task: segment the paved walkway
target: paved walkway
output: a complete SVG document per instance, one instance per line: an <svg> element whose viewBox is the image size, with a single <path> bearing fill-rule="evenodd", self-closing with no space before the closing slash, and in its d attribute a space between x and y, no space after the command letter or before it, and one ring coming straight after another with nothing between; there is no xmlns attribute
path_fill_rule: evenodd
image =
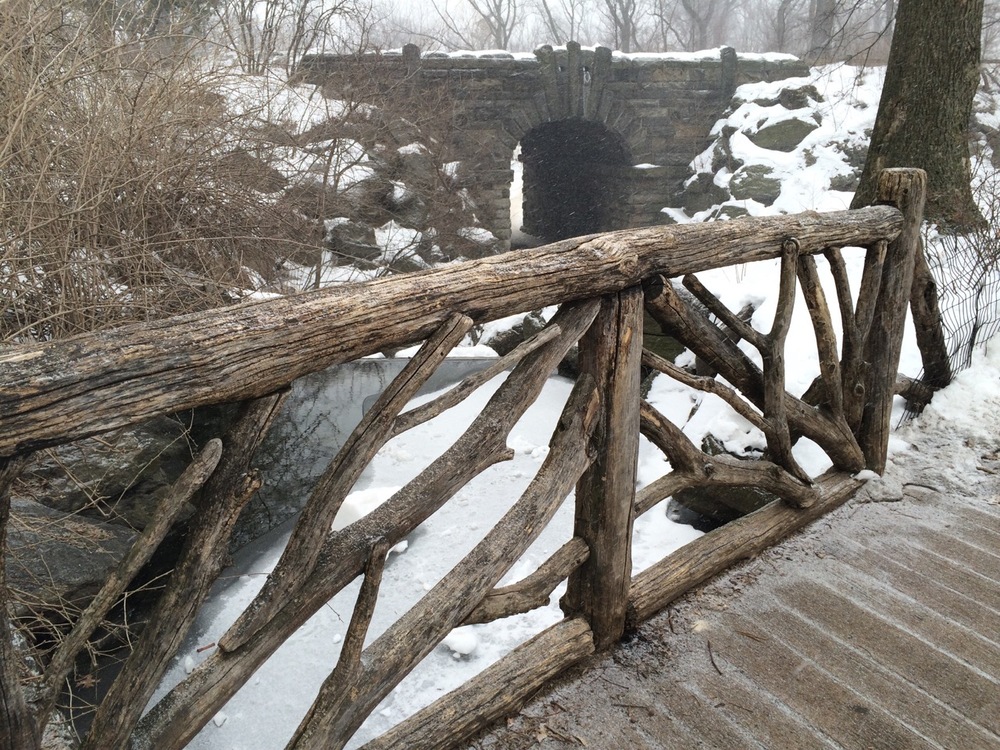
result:
<svg viewBox="0 0 1000 750"><path fill-rule="evenodd" d="M537 698L519 716L468 746L482 750L523 748L660 749L668 748L867 749L942 748L946 750L1000 749L1000 504L996 492L970 498L934 466L934 455L924 455L922 471L902 470L912 484L889 488L890 502L876 502L864 493L800 534L685 597L645 625L635 639L608 654L595 657ZM970 482L995 489L996 455L988 455L971 468Z"/></svg>

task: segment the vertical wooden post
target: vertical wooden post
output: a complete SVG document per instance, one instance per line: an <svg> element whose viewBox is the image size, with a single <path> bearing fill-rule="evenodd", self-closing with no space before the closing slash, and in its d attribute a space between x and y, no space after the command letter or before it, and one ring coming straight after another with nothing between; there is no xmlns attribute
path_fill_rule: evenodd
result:
<svg viewBox="0 0 1000 750"><path fill-rule="evenodd" d="M911 294L915 259L921 238L920 231L926 194L927 173L918 169L885 169L878 178L877 203L896 205L903 212L904 224L901 234L888 246L873 322L864 348L865 360L869 365L866 402L862 416L859 439L868 468L880 473L885 469L891 412L907 309Z"/></svg>
<svg viewBox="0 0 1000 750"><path fill-rule="evenodd" d="M34 750L40 746L38 734L21 688L18 666L19 661L13 646L13 626L9 619L8 594L5 577L6 533L10 517L10 505L9 488L19 472L23 462L20 458L0 459L0 747L21 750Z"/></svg>
<svg viewBox="0 0 1000 750"><path fill-rule="evenodd" d="M600 417L593 437L594 461L577 484L575 534L584 539L590 547L589 559L569 577L567 593L561 603L566 616L582 615L590 623L597 649L605 648L618 641L623 633L631 578L631 545L639 432L640 373L642 346L643 300L641 288L635 287L605 298L594 324L580 342L580 370L595 377L602 400Z"/></svg>

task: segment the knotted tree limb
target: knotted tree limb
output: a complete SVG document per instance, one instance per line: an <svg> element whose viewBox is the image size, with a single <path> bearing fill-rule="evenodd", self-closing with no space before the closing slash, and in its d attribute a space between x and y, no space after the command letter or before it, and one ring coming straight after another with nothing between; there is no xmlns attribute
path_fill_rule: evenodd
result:
<svg viewBox="0 0 1000 750"><path fill-rule="evenodd" d="M853 435L859 430L865 397L868 365L864 358L864 348L872 323L888 245L884 240L867 247L857 306L855 311L849 278L842 255L838 249L830 248L826 252L835 284L841 315L843 337L842 352L842 393L845 417Z"/></svg>
<svg viewBox="0 0 1000 750"><path fill-rule="evenodd" d="M19 666L21 660L14 650L13 641L14 630L9 617L9 593L6 583L6 536L10 515L10 488L23 467L26 457L10 459L0 459L0 747L36 750L40 747L40 734L28 707L20 681Z"/></svg>
<svg viewBox="0 0 1000 750"><path fill-rule="evenodd" d="M228 545L232 530L243 508L261 486L261 476L250 464L287 396L288 389L278 393L244 404L224 436L222 457L216 469L194 501L196 507L180 557L141 635L97 712L83 747L92 750L123 747L166 670L176 655L212 585L217 579L228 557Z"/></svg>
<svg viewBox="0 0 1000 750"><path fill-rule="evenodd" d="M346 497L376 453L391 438L393 422L405 406L472 326L472 320L463 315L453 314L422 346L401 372L379 396L324 471L297 520L281 557L259 593L219 642L219 649L230 651L235 649L264 624L270 617L294 592L294 586L314 568L327 534Z"/></svg>
<svg viewBox="0 0 1000 750"><path fill-rule="evenodd" d="M285 750L336 750L343 747L370 712L452 629L462 621L497 581L521 556L550 520L590 461L587 452L587 444L599 414L600 399L593 379L583 374L572 391L551 441L551 449L535 477L519 500L474 549L416 605L365 650L362 670L350 689L352 699L345 701L334 691L320 694Z"/></svg>
<svg viewBox="0 0 1000 750"><path fill-rule="evenodd" d="M76 659L88 640L104 620L108 612L121 596L128 585L157 548L178 517L185 504L203 486L217 466L222 454L222 442L218 439L211 439L171 487L158 504L153 518L83 612L71 631L59 644L46 668L40 695L42 707L39 713L40 726L44 726L54 706L63 684L73 668Z"/></svg>
<svg viewBox="0 0 1000 750"><path fill-rule="evenodd" d="M761 370L731 341L719 327L711 323L707 317L696 312L677 294L668 280L661 277L654 277L644 284L646 295L646 309L661 326L698 356L712 363L722 376L760 410L764 409L764 385ZM815 408L784 392L785 405L789 427L820 445L837 467L847 471L857 471L864 467L864 459L851 432Z"/></svg>
<svg viewBox="0 0 1000 750"><path fill-rule="evenodd" d="M742 460L726 455L709 456L697 448L681 430L647 402L642 401L640 413L642 433L669 458L674 473L691 478L689 486L735 486L752 485L776 495L795 507L808 507L816 501L817 495L815 489L792 475L779 465L766 460Z"/></svg>
<svg viewBox="0 0 1000 750"><path fill-rule="evenodd" d="M484 369L466 378L434 400L399 415L393 423L391 434L394 437L430 420L461 402L481 386L520 361L528 354L559 335L560 331L558 326L548 326L533 336L519 344L507 354L499 358Z"/></svg>
<svg viewBox="0 0 1000 750"><path fill-rule="evenodd" d="M546 604L553 590L587 559L590 553L588 545L578 537L574 537L558 550L535 571L523 579L512 584L491 590L461 624L466 625L484 623L530 611Z"/></svg>
<svg viewBox="0 0 1000 750"><path fill-rule="evenodd" d="M876 312L864 350L865 360L872 363L868 372L867 393L859 433L859 442L865 454L867 467L881 474L885 467L891 412L907 308L911 299L916 253L921 241L920 234L926 191L926 172L916 169L886 169L879 174L878 193L879 201L898 205L904 216L904 227L899 236L889 244L882 281L875 305Z"/></svg>
<svg viewBox="0 0 1000 750"><path fill-rule="evenodd" d="M590 329L580 342L578 364L581 372L594 378L603 399L601 414L593 439L594 462L576 485L574 535L584 539L590 548L590 557L569 577L566 593L559 603L567 617L582 615L591 624L596 649L605 649L618 641L623 633L632 568L631 550L635 512L634 503L639 444L639 411L643 322L643 296L641 288L633 287L603 299L600 312Z"/></svg>
<svg viewBox="0 0 1000 750"><path fill-rule="evenodd" d="M556 339L538 349L518 364L463 435L425 470L381 506L351 526L329 534L314 570L272 620L238 649L230 653L216 651L144 716L133 735L134 750L178 750L184 747L283 642L364 569L374 542L382 539L391 546L402 540L439 508L462 487L489 466L513 455L506 445L507 435L530 404L536 399L552 371L592 322L600 304L595 299L564 306L549 324L558 326L563 333Z"/></svg>
<svg viewBox="0 0 1000 750"><path fill-rule="evenodd" d="M800 245L796 238L786 238L782 243L782 251L778 294L775 314L770 331L766 334L760 333L739 319L694 277L690 275L684 278L684 284L704 305L729 327L757 348L763 360L763 402L762 409L766 426L764 432L771 458L802 481L808 483L810 479L807 473L799 466L792 453L785 385L784 348L795 300L797 270Z"/></svg>

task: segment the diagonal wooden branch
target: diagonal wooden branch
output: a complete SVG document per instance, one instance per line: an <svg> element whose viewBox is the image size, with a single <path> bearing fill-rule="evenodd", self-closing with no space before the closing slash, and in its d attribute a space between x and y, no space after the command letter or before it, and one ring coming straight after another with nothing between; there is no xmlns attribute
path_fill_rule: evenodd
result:
<svg viewBox="0 0 1000 750"><path fill-rule="evenodd" d="M350 701L325 702L321 695L287 746L287 750L335 750L343 747L370 712L394 686L456 626L463 620L495 583L517 560L547 524L590 462L586 448L599 413L600 398L593 379L584 374L578 381L565 407L551 442L551 449L538 473L520 499L474 549L414 607L366 649L363 670L356 683L357 690Z"/></svg>
<svg viewBox="0 0 1000 750"><path fill-rule="evenodd" d="M697 485L699 478L692 474L688 474L672 471L664 476L657 479L637 492L635 504L637 517L645 513L664 500L683 490Z"/></svg>
<svg viewBox="0 0 1000 750"><path fill-rule="evenodd" d="M512 456L505 443L510 430L541 390L553 369L594 320L600 305L596 299L564 305L549 325L558 325L563 334L525 358L508 377L464 434L441 456L379 508L347 528L329 534L315 569L284 608L241 648L231 653L216 651L148 712L132 735L135 750L177 750L184 747L268 657L338 591L361 572L370 554L371 539L383 539L391 545L399 542L445 503L456 491L490 465Z"/></svg>
<svg viewBox="0 0 1000 750"><path fill-rule="evenodd" d="M553 590L574 570L586 560L590 553L587 543L579 537L575 537L559 549L534 572L525 578L510 585L490 591L469 615L465 617L461 624L466 625L484 623L526 612L545 605L548 601Z"/></svg>
<svg viewBox="0 0 1000 750"><path fill-rule="evenodd" d="M198 511L193 518L179 560L139 639L94 717L91 729L83 745L86 750L103 750L124 745L194 621L197 612L227 560L230 535L242 509L261 486L261 475L250 466L261 442L268 432L289 392L285 390L244 404L224 436L222 457L216 469L194 501Z"/></svg>
<svg viewBox="0 0 1000 750"><path fill-rule="evenodd" d="M203 486L217 466L222 454L222 441L212 438L203 448L158 504L153 520L148 524L125 557L107 579L98 593L83 612L71 631L60 643L46 667L39 697L41 708L38 714L41 727L45 725L58 697L59 693L81 650L131 581L157 548L183 509L184 505Z"/></svg>
<svg viewBox="0 0 1000 750"><path fill-rule="evenodd" d="M317 720L316 713L322 706L332 713L340 710L344 703L353 701L359 693L358 679L363 670L362 659L364 645L374 612L389 547L384 541L375 544L365 570L362 584L336 666L321 686L316 700L300 723L297 733Z"/></svg>
<svg viewBox="0 0 1000 750"><path fill-rule="evenodd" d="M763 416L758 412L736 391L712 377L701 376L692 374L652 352L643 349L642 362L644 366L649 367L669 376L681 383L701 391L715 395L724 401L749 422L763 432L766 426Z"/></svg>
<svg viewBox="0 0 1000 750"><path fill-rule="evenodd" d="M776 463L764 460L742 460L726 455L710 456L698 449L683 432L647 402L643 401L641 407L642 433L670 458L673 471L666 479L674 474L689 478L687 486L705 486L720 485L725 486L754 485L774 494L796 507L809 507L817 498L815 489L792 475ZM674 492L684 488L678 485ZM668 495L663 495L658 502Z"/></svg>
<svg viewBox="0 0 1000 750"><path fill-rule="evenodd" d="M745 339L758 349L762 348L765 344L764 334L758 331L741 319L718 300L700 281L694 274L684 276L682 283L692 294L726 326L740 338Z"/></svg>
<svg viewBox="0 0 1000 750"><path fill-rule="evenodd" d="M298 519L280 559L259 593L219 642L219 649L230 651L236 649L264 624L292 595L298 582L307 577L315 565L328 532L346 497L372 458L391 436L393 422L408 402L473 325L471 318L455 313L421 346L419 351L379 397L354 430L323 473Z"/></svg>
<svg viewBox="0 0 1000 750"><path fill-rule="evenodd" d="M450 693L403 721L381 736L365 744L361 750L437 750L464 746L478 731L501 719L514 713L544 686L567 668L595 651L590 627L582 617L562 621L534 637Z"/></svg>
<svg viewBox="0 0 1000 750"><path fill-rule="evenodd" d="M483 370L468 377L436 399L399 415L394 422L391 432L393 437L426 422L459 403L481 386L504 371L511 367L542 345L555 338L560 334L559 326L548 326L520 344L507 354L499 358Z"/></svg>
<svg viewBox="0 0 1000 750"><path fill-rule="evenodd" d="M799 250L799 242L793 238L788 238L782 244L779 288L775 315L770 332L765 337L760 351L763 361L765 394L763 412L768 425L765 435L771 458L794 476L808 484L811 480L807 473L799 466L792 453L791 435L789 426L785 384L784 349L794 307Z"/></svg>
<svg viewBox="0 0 1000 750"><path fill-rule="evenodd" d="M6 536L10 513L10 488L23 468L27 456L10 459L0 459L0 747L22 750L37 750L40 746L40 735L29 710L21 684L18 666L21 662L14 650L13 639L14 629L9 616L9 594L5 578Z"/></svg>
<svg viewBox="0 0 1000 750"><path fill-rule="evenodd" d="M732 342L718 326L714 325L703 315L692 309L675 291L668 280L659 276L648 279L644 284L647 311L663 328L707 362L752 403L763 411L764 401L763 376L760 369ZM864 467L864 457L858 449L852 433L803 401L785 393L786 406L790 427L819 444L837 466L846 471L857 471Z"/></svg>

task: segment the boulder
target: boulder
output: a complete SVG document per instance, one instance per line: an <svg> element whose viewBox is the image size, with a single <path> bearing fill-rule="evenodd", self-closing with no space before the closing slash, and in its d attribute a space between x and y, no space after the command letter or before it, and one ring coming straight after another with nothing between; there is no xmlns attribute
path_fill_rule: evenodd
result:
<svg viewBox="0 0 1000 750"><path fill-rule="evenodd" d="M377 245L374 230L371 226L343 217L327 220L324 224L326 229L325 240L325 248L334 255L338 264L350 264L359 261L370 261L381 257L382 249Z"/></svg>
<svg viewBox="0 0 1000 750"><path fill-rule="evenodd" d="M700 173L690 180L685 186L682 196L682 206L690 215L706 210L726 201L730 196L727 190L715 184L713 173Z"/></svg>
<svg viewBox="0 0 1000 750"><path fill-rule="evenodd" d="M773 204L781 194L781 180L772 176L774 171L764 165L752 165L743 167L734 174L730 183L730 188L733 198L740 200L754 200L766 206Z"/></svg>
<svg viewBox="0 0 1000 750"><path fill-rule="evenodd" d="M753 134L748 134L748 138L756 145L761 148L785 152L790 152L796 149L806 136L819 126L813 119L802 119L794 117L776 122L765 126Z"/></svg>
<svg viewBox="0 0 1000 750"><path fill-rule="evenodd" d="M190 461L194 448L189 423L182 419L162 416L135 426L35 453L12 489L12 497L17 500L28 500L65 513L85 512L136 529L144 528L155 508L161 493L176 480Z"/></svg>
<svg viewBox="0 0 1000 750"><path fill-rule="evenodd" d="M14 592L15 605L48 608L56 605L77 607L86 605L130 548L136 533L122 526L98 521L79 514L61 512L32 501L14 498L11 502L11 516L8 528L7 573L8 584Z"/></svg>

